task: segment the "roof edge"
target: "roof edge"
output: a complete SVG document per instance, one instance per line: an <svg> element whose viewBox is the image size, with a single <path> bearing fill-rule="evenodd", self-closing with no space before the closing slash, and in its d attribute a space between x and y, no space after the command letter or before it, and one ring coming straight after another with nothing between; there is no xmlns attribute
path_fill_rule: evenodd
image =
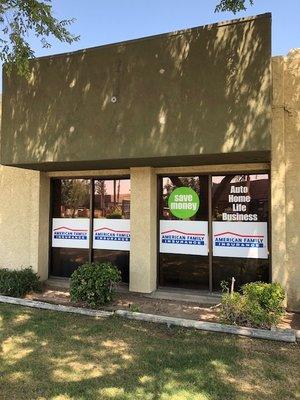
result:
<svg viewBox="0 0 300 400"><path fill-rule="evenodd" d="M203 29L209 29L221 27L231 25L248 22L262 18L272 18L272 15L269 11L268 13L260 14L253 16L242 18L235 19L231 20L227 20L215 23L203 25L185 29L157 34L118 42L110 43L98 46L95 46L78 50L50 55L42 56L31 59L30 61L38 60L47 58L50 59L60 57L71 56L83 53L82 54L99 49L113 47L117 47L123 45L129 45L133 44L137 42L151 40L156 39L160 37L166 37L179 36L187 33L199 31Z"/></svg>

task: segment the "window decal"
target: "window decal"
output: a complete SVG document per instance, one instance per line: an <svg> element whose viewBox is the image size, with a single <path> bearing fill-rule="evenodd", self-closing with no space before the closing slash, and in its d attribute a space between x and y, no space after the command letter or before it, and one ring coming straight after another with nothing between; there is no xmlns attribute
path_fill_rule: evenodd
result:
<svg viewBox="0 0 300 400"><path fill-rule="evenodd" d="M186 221L164 220L160 220L160 252L163 253L186 254L195 255L208 255L208 221Z"/></svg>
<svg viewBox="0 0 300 400"><path fill-rule="evenodd" d="M88 218L53 218L52 227L52 247L69 248L74 248L89 249L89 226L90 222Z"/></svg>

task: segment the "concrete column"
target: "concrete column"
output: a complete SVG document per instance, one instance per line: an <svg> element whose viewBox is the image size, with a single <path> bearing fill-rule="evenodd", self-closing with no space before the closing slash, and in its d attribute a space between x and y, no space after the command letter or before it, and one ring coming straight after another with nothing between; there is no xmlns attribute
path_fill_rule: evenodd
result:
<svg viewBox="0 0 300 400"><path fill-rule="evenodd" d="M288 281L288 308L296 311L300 311L300 158L299 154L300 150L300 49L291 51L285 58L284 79L284 120L286 169L286 205L286 241L287 259Z"/></svg>
<svg viewBox="0 0 300 400"><path fill-rule="evenodd" d="M272 61L273 95L272 114L271 154L271 210L272 232L271 238L272 244L272 281L280 283L283 287L287 289L288 273L286 266L286 223L285 202L286 196L285 189L286 167L284 131L284 74L284 61L283 57L274 57Z"/></svg>
<svg viewBox="0 0 300 400"><path fill-rule="evenodd" d="M48 279L49 267L49 227L50 205L50 178L44 173L40 173L39 201L38 238L37 268L38 273L42 281Z"/></svg>
<svg viewBox="0 0 300 400"><path fill-rule="evenodd" d="M285 289L287 296L287 307L292 310L300 311L300 229L299 225L300 215L300 160L299 156L300 140L300 49L289 52L288 57L275 57L272 62L273 76L273 106L272 129L272 161L271 165L272 177L272 260L273 280L281 283Z"/></svg>
<svg viewBox="0 0 300 400"><path fill-rule="evenodd" d="M130 260L130 274L129 287L130 291L146 293L150 293L156 289L157 273L157 180L153 169L149 167L131 168L130 172L131 174L131 235Z"/></svg>
<svg viewBox="0 0 300 400"><path fill-rule="evenodd" d="M49 243L49 218L50 196L50 180L45 173L38 172L38 177L32 182L31 191L32 200L31 205L30 254L30 264L39 275L42 281L48 279L48 265Z"/></svg>

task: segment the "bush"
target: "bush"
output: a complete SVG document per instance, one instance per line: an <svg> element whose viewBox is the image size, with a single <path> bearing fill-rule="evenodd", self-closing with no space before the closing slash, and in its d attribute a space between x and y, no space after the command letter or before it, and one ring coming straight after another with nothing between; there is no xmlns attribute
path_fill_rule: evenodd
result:
<svg viewBox="0 0 300 400"><path fill-rule="evenodd" d="M0 269L0 294L13 297L22 297L31 292L36 291L41 291L41 283L37 274L33 272L32 267L19 270L11 270L6 268Z"/></svg>
<svg viewBox="0 0 300 400"><path fill-rule="evenodd" d="M107 303L111 301L115 293L115 288L121 279L121 275L118 269L110 263L86 263L81 266L71 275L70 286L70 293L72 301L84 301L91 307L96 307Z"/></svg>
<svg viewBox="0 0 300 400"><path fill-rule="evenodd" d="M285 297L284 291L279 283L270 283L254 282L242 286L241 293L229 293L228 291L222 295L220 318L222 322L235 325L257 327L267 329L277 325L284 314L283 302Z"/></svg>

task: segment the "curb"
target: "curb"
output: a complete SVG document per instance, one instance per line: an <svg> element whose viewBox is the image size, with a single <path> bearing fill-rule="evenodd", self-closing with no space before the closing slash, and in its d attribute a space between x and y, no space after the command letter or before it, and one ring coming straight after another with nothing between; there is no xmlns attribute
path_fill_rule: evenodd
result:
<svg viewBox="0 0 300 400"><path fill-rule="evenodd" d="M210 322L198 321L157 315L140 313L131 312L123 310L117 310L115 314L126 318L157 323L166 323L168 326L173 325L207 331L218 332L232 334L254 338L265 339L277 341L282 341L292 343L296 343L296 335L294 330L290 329L278 329L270 331L256 328L240 327Z"/></svg>
<svg viewBox="0 0 300 400"><path fill-rule="evenodd" d="M247 337L294 343L300 338L300 331L296 331L292 329L280 329L270 330L270 331L261 329L244 327L239 327L211 322L206 322L158 315L134 312L127 311L125 310L107 311L88 309L77 307L53 304L39 301L23 299L0 295L0 302L10 304L12 304L53 311L72 313L94 317L109 317L115 315L130 319L156 323L162 323L164 324L184 327L207 331L231 334L243 336Z"/></svg>
<svg viewBox="0 0 300 400"><path fill-rule="evenodd" d="M113 312L107 311L88 309L77 307L60 305L49 303L39 301L22 299L0 295L0 302L11 304L20 305L29 307L34 308L44 309L54 311L72 313L78 314L95 317L108 317L114 314Z"/></svg>

